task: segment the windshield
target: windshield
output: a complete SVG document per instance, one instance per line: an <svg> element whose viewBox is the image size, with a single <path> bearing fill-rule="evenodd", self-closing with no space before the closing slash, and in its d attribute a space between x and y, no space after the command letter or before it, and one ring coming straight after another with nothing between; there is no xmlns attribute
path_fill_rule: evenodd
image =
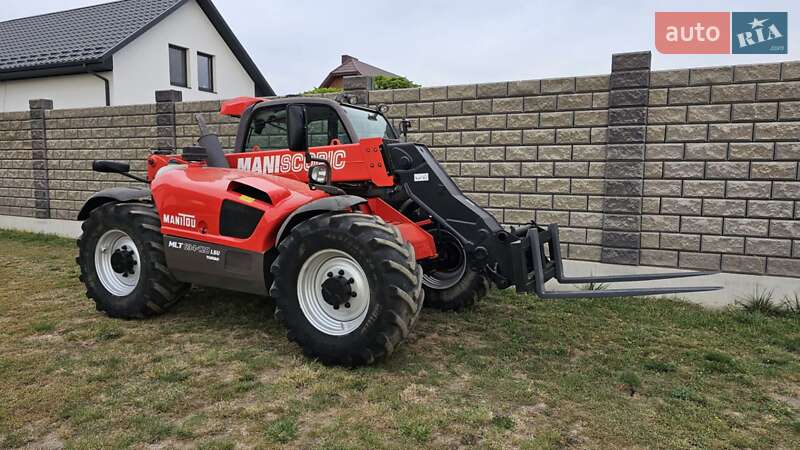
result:
<svg viewBox="0 0 800 450"><path fill-rule="evenodd" d="M378 113L342 105L359 139L363 138L378 137L392 139L397 138L392 127L382 115Z"/></svg>

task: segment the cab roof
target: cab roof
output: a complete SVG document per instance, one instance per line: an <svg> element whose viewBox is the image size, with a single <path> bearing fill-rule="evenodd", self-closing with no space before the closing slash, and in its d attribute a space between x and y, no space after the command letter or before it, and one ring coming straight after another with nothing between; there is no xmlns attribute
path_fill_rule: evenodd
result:
<svg viewBox="0 0 800 450"><path fill-rule="evenodd" d="M241 97L237 97L233 99L224 101L221 106L220 113L222 115L234 117L241 117L241 116L245 109L255 104L267 100L259 97L251 97L243 96Z"/></svg>
<svg viewBox="0 0 800 450"><path fill-rule="evenodd" d="M258 103L267 102L278 105L285 104L298 103L321 104L340 105L340 102L332 99L319 97L301 96L294 96L275 98L269 98L245 96L237 97L223 102L220 109L220 115L240 118L246 109ZM345 104L347 106L365 110L372 111L370 108L358 105L350 104Z"/></svg>

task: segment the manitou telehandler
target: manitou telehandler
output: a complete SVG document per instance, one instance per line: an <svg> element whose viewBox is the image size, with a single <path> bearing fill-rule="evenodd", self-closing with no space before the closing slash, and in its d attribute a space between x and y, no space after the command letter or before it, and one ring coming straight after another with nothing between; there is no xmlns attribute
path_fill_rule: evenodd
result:
<svg viewBox="0 0 800 450"><path fill-rule="evenodd" d="M98 309L118 318L142 318L166 312L192 284L271 296L276 303L275 314L307 355L328 364L362 365L389 354L406 338L418 318L423 303L439 309L462 309L487 294L491 285L534 293L541 298L614 297L707 291L714 287L695 287L558 291L545 291L545 282L553 278L563 283L599 283L651 280L702 275L696 272L579 278L563 274L557 225L530 225L507 230L491 215L463 194L424 145L403 142L380 108L370 109L350 104L346 97L337 101L300 97L272 99L242 97L223 103L221 114L241 118L233 152L227 154L198 113L201 136L197 146L185 147L180 154L156 149L147 160L147 180L130 174L128 163L95 161L94 171L122 174L150 185L142 188L121 187L102 190L88 199L79 214L84 234L78 239L80 278Z"/></svg>

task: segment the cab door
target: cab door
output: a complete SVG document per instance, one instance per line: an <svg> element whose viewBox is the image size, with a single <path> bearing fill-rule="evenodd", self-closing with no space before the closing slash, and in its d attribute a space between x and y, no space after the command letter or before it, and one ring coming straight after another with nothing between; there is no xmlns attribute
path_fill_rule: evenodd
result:
<svg viewBox="0 0 800 450"><path fill-rule="evenodd" d="M305 154L288 150L288 134L286 104L260 109L253 114L247 129L243 146L244 152L229 154L227 158L231 166L242 170L282 176L306 182L308 166L305 162ZM351 146L352 141L336 111L328 105L308 104L306 108L306 115L310 152L315 156L329 160L334 170L343 168L346 160L346 147Z"/></svg>

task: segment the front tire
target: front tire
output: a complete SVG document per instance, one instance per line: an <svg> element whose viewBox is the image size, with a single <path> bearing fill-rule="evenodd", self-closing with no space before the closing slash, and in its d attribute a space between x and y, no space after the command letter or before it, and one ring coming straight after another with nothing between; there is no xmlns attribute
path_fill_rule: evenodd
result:
<svg viewBox="0 0 800 450"><path fill-rule="evenodd" d="M163 313L176 304L189 285L177 281L167 268L163 245L163 237L160 231L160 220L152 205L144 203L108 203L94 209L82 225L83 233L78 240L79 254L76 261L80 267L80 279L86 287L86 296L94 301L97 309L112 317L127 319L139 319Z"/></svg>
<svg viewBox="0 0 800 450"><path fill-rule="evenodd" d="M423 263L423 284L426 295L426 306L445 311L455 310L459 311L472 306L482 298L488 294L490 287L489 279L485 275L470 268L466 253L463 246L454 235L444 230L437 230L432 233L435 239L439 256L434 259Z"/></svg>
<svg viewBox="0 0 800 450"><path fill-rule="evenodd" d="M270 269L274 279L270 293L276 303L275 317L286 326L288 337L299 344L306 355L327 364L354 366L369 364L392 353L408 336L420 313L424 297L421 268L416 264L413 247L403 240L397 229L375 216L357 213L335 213L316 216L296 226L278 247L279 255Z"/></svg>
<svg viewBox="0 0 800 450"><path fill-rule="evenodd" d="M446 289L437 289L429 286L425 286L426 298L426 306L444 311L461 311L472 306L488 294L490 287L490 282L486 276L470 269L468 269L458 283L451 287Z"/></svg>

